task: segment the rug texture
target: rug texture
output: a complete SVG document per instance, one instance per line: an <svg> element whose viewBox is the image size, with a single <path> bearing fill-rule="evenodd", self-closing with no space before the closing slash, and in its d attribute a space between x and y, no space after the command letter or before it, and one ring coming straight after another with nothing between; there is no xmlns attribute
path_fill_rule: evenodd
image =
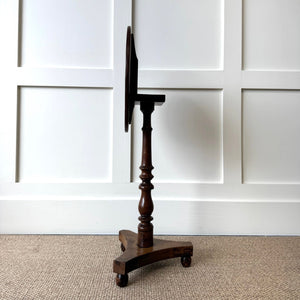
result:
<svg viewBox="0 0 300 300"><path fill-rule="evenodd" d="M27 299L73 299L122 299L126 300L135 299L151 300L172 299L270 299L295 300L300 299L300 237L244 237L222 236L176 236L169 237L165 236L159 238L183 241L191 241L194 246L194 254L191 268L182 268L179 258L158 262L129 273L129 283L127 287L120 288L115 285L115 275L112 271L112 261L121 254L120 245L117 236L39 235L0 235L0 300Z"/></svg>

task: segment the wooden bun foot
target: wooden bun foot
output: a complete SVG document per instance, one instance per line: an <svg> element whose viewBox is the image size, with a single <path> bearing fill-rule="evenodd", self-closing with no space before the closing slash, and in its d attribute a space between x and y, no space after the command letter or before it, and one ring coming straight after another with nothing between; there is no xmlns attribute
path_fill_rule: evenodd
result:
<svg viewBox="0 0 300 300"><path fill-rule="evenodd" d="M120 287L124 287L127 286L128 282L128 274L117 274L116 279L116 285Z"/></svg>
<svg viewBox="0 0 300 300"><path fill-rule="evenodd" d="M181 263L183 267L190 267L191 265L191 256L182 256L181 259Z"/></svg>

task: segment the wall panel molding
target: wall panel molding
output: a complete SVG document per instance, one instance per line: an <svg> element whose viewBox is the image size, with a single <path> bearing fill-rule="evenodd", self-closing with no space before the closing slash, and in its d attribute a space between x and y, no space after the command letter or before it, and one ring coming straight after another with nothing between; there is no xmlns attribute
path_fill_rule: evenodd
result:
<svg viewBox="0 0 300 300"><path fill-rule="evenodd" d="M112 90L106 89L48 87L21 87L19 90L18 131L17 171L16 182L82 182L86 181L111 182L112 148Z"/></svg>
<svg viewBox="0 0 300 300"><path fill-rule="evenodd" d="M292 152L286 159L296 177L298 158L293 152L299 145L298 100L289 101L289 95L299 93L300 89L298 14L300 7L298 0L142 0L91 0L87 2L48 0L40 8L38 1L20 0L0 1L1 64L0 75L2 86L0 94L0 233L115 233L122 227L136 229L139 192L138 181L140 150L135 143L141 138L139 126L135 124L129 133L124 133L123 115L124 105L125 34L127 26L132 25L136 41L137 55L140 60L139 87L144 93L159 92L167 94L166 103L155 110L153 123L154 133L153 145L157 150L161 145L167 149L165 128L174 134L172 126L181 131L178 140L165 156L177 158L188 153L181 167L188 166L181 174L176 170L163 178L157 175L153 193L157 233L198 234L300 234L298 216L300 196L299 180L291 180L284 163L278 163L280 176L269 174L267 180L258 177L259 173L266 174L265 170L257 168L254 155L256 150L260 156L267 147L266 141L270 136L275 150L266 154L265 162L280 158L280 146L275 148L277 140L286 140L286 152ZM104 183L97 176L46 180L42 173L30 182L17 182L22 161L18 159L20 126L23 118L37 120L33 113L43 101L42 96L33 107L29 106L26 115L18 115L18 102L22 101L17 92L23 89L45 89L82 90L87 96L80 103L89 102L88 92L100 90L111 95L110 108L101 110L98 106L104 98L95 96L94 110L88 106L96 124L85 129L96 137L87 143L91 148L100 141L99 134L104 133L103 148L97 150L92 160L99 162L98 154L109 160L109 176L101 169ZM171 118L165 108L188 98L189 93L196 96L185 109L173 109ZM49 121L49 116L25 129L27 142L31 131L35 133ZM153 159L154 173L164 168L163 157ZM100 123L108 116L109 139ZM172 124L183 114L183 127ZM281 94L280 104L272 106L272 101ZM118 221L111 217L116 211L121 216ZM182 218L182 227L171 219ZM219 103L210 93L221 95ZM245 101L245 92L255 96ZM87 174L95 174L91 163ZM219 128L212 135L210 126ZM53 132L59 133L59 128L54 125ZM254 173L248 172L250 167L254 167ZM258 125L264 116L260 131ZM204 106L197 106L201 101L205 102ZM172 93L178 98L174 103ZM275 163L268 169L275 170ZM197 94L206 95L203 99Z"/></svg>
<svg viewBox="0 0 300 300"><path fill-rule="evenodd" d="M139 72L139 88L168 88L172 89L176 88L181 89L222 89L224 80L224 71L186 70L182 70L178 69L174 70L152 69L141 69Z"/></svg>
<svg viewBox="0 0 300 300"><path fill-rule="evenodd" d="M185 70L186 69L198 69L223 70L223 55L222 51L223 47L224 19L224 0L190 0L184 3L180 0L166 1L155 0L149 1L143 1L133 0L133 30L135 34L137 51L139 54L141 68L175 69Z"/></svg>
<svg viewBox="0 0 300 300"><path fill-rule="evenodd" d="M243 155L243 183L250 183L289 184L300 184L300 157L299 159L300 145L299 140L300 124L298 112L300 111L300 90L251 90L243 89Z"/></svg>
<svg viewBox="0 0 300 300"><path fill-rule="evenodd" d="M300 70L300 60L299 56L300 46L300 38L298 32L300 24L300 4L298 0L243 0L243 70L272 70L277 71Z"/></svg>
<svg viewBox="0 0 300 300"><path fill-rule="evenodd" d="M71 0L44 0L42 5L38 2L27 0L20 0L20 9L19 16L20 20L19 33L19 66L24 67L96 67L111 68L113 64L113 19L114 9L112 0L90 0L87 2L75 2Z"/></svg>
<svg viewBox="0 0 300 300"><path fill-rule="evenodd" d="M242 71L241 76L241 87L244 89L269 89L296 90L300 88L300 71Z"/></svg>
<svg viewBox="0 0 300 300"><path fill-rule="evenodd" d="M18 86L35 86L70 87L105 88L113 88L113 69L89 68L38 68L18 67L16 71L15 79Z"/></svg>

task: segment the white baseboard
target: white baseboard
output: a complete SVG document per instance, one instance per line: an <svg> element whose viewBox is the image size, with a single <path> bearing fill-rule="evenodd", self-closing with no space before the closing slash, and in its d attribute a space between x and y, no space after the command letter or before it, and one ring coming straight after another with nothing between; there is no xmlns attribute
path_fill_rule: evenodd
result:
<svg viewBox="0 0 300 300"><path fill-rule="evenodd" d="M153 213L154 234L203 235L300 235L300 202L250 201L168 201L155 201L155 209ZM15 200L0 200L0 234L117 234L120 229L128 229L136 231L138 222L138 201L123 200Z"/></svg>

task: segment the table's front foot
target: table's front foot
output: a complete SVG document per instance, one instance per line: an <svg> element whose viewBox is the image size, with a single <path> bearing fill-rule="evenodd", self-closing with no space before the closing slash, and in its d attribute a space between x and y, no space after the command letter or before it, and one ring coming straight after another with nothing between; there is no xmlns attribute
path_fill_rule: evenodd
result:
<svg viewBox="0 0 300 300"><path fill-rule="evenodd" d="M191 256L187 255L188 256L182 256L181 258L181 262L182 266L186 268L186 267L190 267L191 265Z"/></svg>
<svg viewBox="0 0 300 300"><path fill-rule="evenodd" d="M123 287L127 286L128 282L128 274L117 274L116 278L116 282L117 286L122 287Z"/></svg>

